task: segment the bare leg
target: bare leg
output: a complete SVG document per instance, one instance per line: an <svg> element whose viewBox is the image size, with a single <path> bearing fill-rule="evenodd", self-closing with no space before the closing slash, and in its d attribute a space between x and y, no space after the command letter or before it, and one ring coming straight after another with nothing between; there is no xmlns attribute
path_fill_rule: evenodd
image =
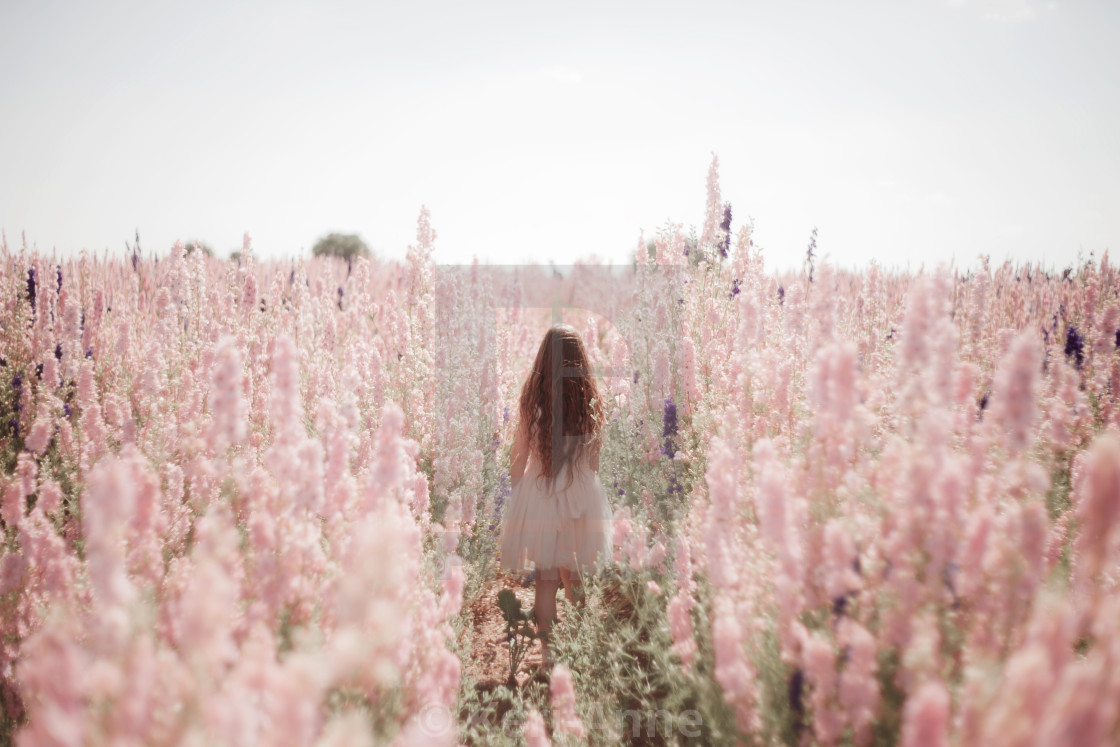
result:
<svg viewBox="0 0 1120 747"><path fill-rule="evenodd" d="M551 652L548 644L552 621L556 618L556 594L560 583L558 579L544 580L538 578L535 583L535 610L538 629L542 636L542 665L547 667L551 665Z"/></svg>
<svg viewBox="0 0 1120 747"><path fill-rule="evenodd" d="M560 568L559 573L560 579L564 586L566 596L569 602L582 608L584 604L584 599L581 595L577 596L581 581L578 576L568 569Z"/></svg>

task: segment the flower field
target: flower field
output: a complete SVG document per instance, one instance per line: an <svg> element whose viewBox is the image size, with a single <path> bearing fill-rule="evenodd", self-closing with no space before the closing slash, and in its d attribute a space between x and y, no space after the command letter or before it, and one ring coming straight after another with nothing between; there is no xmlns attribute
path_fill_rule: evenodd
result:
<svg viewBox="0 0 1120 747"><path fill-rule="evenodd" d="M424 210L405 262L255 259L249 240L235 262L178 246L167 256L53 257L5 245L0 251L1 546L0 553L0 742L27 745L164 744L597 744L1106 745L1120 740L1120 277L1106 257L1063 272L980 260L966 270L844 271L810 259L801 273L770 274L747 225L732 234L713 171L704 226L697 238L670 224L626 267L441 267L431 259L436 237ZM574 324L588 345L608 411L600 475L614 506L615 557L585 584L586 608L562 603L550 678L527 676L536 641L512 672L497 592L529 588L499 572L495 556L519 387L543 332L554 319Z"/></svg>

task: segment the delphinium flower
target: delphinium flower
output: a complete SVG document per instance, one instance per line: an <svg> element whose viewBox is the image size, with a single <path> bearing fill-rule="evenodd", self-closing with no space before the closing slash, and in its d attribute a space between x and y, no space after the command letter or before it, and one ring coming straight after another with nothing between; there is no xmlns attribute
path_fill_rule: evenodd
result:
<svg viewBox="0 0 1120 747"><path fill-rule="evenodd" d="M221 456L228 447L238 445L246 436L246 410L242 385L243 375L242 355L235 339L227 336L219 342L216 352L210 394L210 408L213 425L211 435L215 452ZM290 392L280 392L281 396L291 396Z"/></svg>
<svg viewBox="0 0 1120 747"><path fill-rule="evenodd" d="M498 483L495 489L495 495L493 503L491 522L489 526L489 531L496 534L499 530L505 507L506 502L512 494L512 488L508 473L504 473L500 475Z"/></svg>
<svg viewBox="0 0 1120 747"><path fill-rule="evenodd" d="M61 506L63 496L61 487L56 480L46 479L40 482L37 492L38 496L36 504L43 514L50 515L54 514Z"/></svg>
<svg viewBox="0 0 1120 747"><path fill-rule="evenodd" d="M329 535L341 539L345 524L356 512L357 483L350 468L351 455L357 440L345 418L339 413L334 401L324 397L320 401L315 423L325 445L326 467L324 475L324 489L326 517Z"/></svg>
<svg viewBox="0 0 1120 747"><path fill-rule="evenodd" d="M453 572L441 601L426 587L414 593L419 609L417 624L409 636L412 656L405 672L406 708L414 713L433 707L454 708L461 676L461 664L457 655L447 648L447 642L454 638L454 633L446 623L445 612L456 613L462 600L462 580L454 578Z"/></svg>
<svg viewBox="0 0 1120 747"><path fill-rule="evenodd" d="M748 275L747 270L752 267L755 257L751 257L751 248L753 243L751 237L753 227L750 222L746 222L740 228L736 236L732 266L732 275L744 280ZM726 205L730 209L730 202ZM730 219L728 223L730 228ZM730 235L728 243L730 244Z"/></svg>
<svg viewBox="0 0 1120 747"><path fill-rule="evenodd" d="M554 727L557 733L570 735L580 739L585 738L587 733L583 723L576 712L576 697L571 674L567 667L559 663L553 666L550 678L550 701L552 706Z"/></svg>
<svg viewBox="0 0 1120 747"><path fill-rule="evenodd" d="M836 671L837 658L831 642L825 635L818 633L809 633L799 624L796 628L798 636L801 640L801 670L811 688L809 700L813 716L812 726L814 734L820 744L833 744L837 742L845 725L842 713L835 705L838 678Z"/></svg>
<svg viewBox="0 0 1120 747"><path fill-rule="evenodd" d="M795 283L785 290L779 289L780 294L783 298L784 317L783 319L785 332L793 338L799 338L804 335L806 318L805 300L805 290L802 283Z"/></svg>
<svg viewBox="0 0 1120 747"><path fill-rule="evenodd" d="M847 343L838 343L822 347L815 356L809 383L809 401L813 406L813 428L814 442L810 451L813 468L824 480L822 489L835 489L853 459L857 456L860 442L866 437L864 411L855 411L859 404L858 377L855 346Z"/></svg>
<svg viewBox="0 0 1120 747"><path fill-rule="evenodd" d="M661 452L663 455L672 456L675 452L675 441L678 427L677 418L677 409L675 403L670 397L664 400L663 415L663 433L662 431L663 444Z"/></svg>
<svg viewBox="0 0 1120 747"><path fill-rule="evenodd" d="M126 609L135 596L135 590L127 575L125 556L128 527L136 508L136 490L126 463L114 458L110 458L98 464L90 474L87 488L82 497L82 525L85 548L86 566L94 596L106 617L112 615L118 633L123 634L127 619Z"/></svg>
<svg viewBox="0 0 1120 747"><path fill-rule="evenodd" d="M1096 440L1084 459L1083 472L1074 496L1078 528L1074 546L1078 557L1075 577L1084 589L1089 588L1091 579L1106 567L1120 517L1120 437L1114 432L1108 432Z"/></svg>
<svg viewBox="0 0 1120 747"><path fill-rule="evenodd" d="M872 738L872 724L877 714L880 696L879 682L876 676L877 666L877 643L868 630L850 617L845 617L837 624L837 641L844 653L845 662L843 670L839 675L837 703L848 724L852 726L855 745L868 745Z"/></svg>
<svg viewBox="0 0 1120 747"><path fill-rule="evenodd" d="M23 375L17 372L13 377L11 382L15 403L16 412L15 417L10 420L8 424L11 433L14 437L18 438L20 434L20 416L23 410L23 401L26 399L23 387Z"/></svg>
<svg viewBox="0 0 1120 747"><path fill-rule="evenodd" d="M1057 449L1066 449L1072 445L1078 418L1075 417L1075 410L1081 405L1078 386L1080 378L1072 366L1063 360L1058 360L1050 363L1048 374L1053 392L1045 407L1046 426L1042 432L1049 437L1050 444Z"/></svg>
<svg viewBox="0 0 1120 747"><path fill-rule="evenodd" d="M724 202L723 215L720 224L720 239L718 243L718 248L721 258L726 259L729 253L731 236L730 231L732 216L732 208L730 202Z"/></svg>
<svg viewBox="0 0 1120 747"><path fill-rule="evenodd" d="M694 239L686 237L683 232L680 224L672 224L670 254L672 260L672 264L677 265L687 264L691 250L695 247L696 243Z"/></svg>
<svg viewBox="0 0 1120 747"><path fill-rule="evenodd" d="M712 625L712 640L714 651L715 666L713 674L723 693L724 700L734 708L737 728L744 734L756 733L761 726L761 716L756 709L758 699L757 672L744 647L746 637L729 596L721 595L714 602Z"/></svg>
<svg viewBox="0 0 1120 747"><path fill-rule="evenodd" d="M238 260L238 270L243 279L239 304L244 318L251 318L260 311L260 302L264 301L259 296L258 284L256 274L256 263L253 256L251 240L249 234L245 233L243 237L243 245Z"/></svg>
<svg viewBox="0 0 1120 747"><path fill-rule="evenodd" d="M669 626L670 635L673 641L672 650L678 657L686 669L691 667L698 651L697 645L694 637L691 616L693 604L692 598L687 592L679 590L671 597L667 605L666 615Z"/></svg>
<svg viewBox="0 0 1120 747"><path fill-rule="evenodd" d="M56 343L54 354L47 356L43 364L42 379L43 387L46 392L50 392L58 388L60 384L59 363L62 357L61 343Z"/></svg>
<svg viewBox="0 0 1120 747"><path fill-rule="evenodd" d="M855 543L847 529L840 520L833 519L826 524L824 530L824 585L827 596L831 601L834 612L842 615L845 610L849 594L855 594L861 587L862 578L855 570L858 560L858 554Z"/></svg>
<svg viewBox="0 0 1120 747"><path fill-rule="evenodd" d="M28 302L33 312L36 307L37 277L36 267L32 266L27 270L27 276L26 287Z"/></svg>
<svg viewBox="0 0 1120 747"><path fill-rule="evenodd" d="M653 352L653 371L652 392L653 396L662 396L671 391L671 376L669 354L668 349L664 342L659 342Z"/></svg>
<svg viewBox="0 0 1120 747"><path fill-rule="evenodd" d="M163 580L164 568L164 553L163 538L167 525L167 518L164 512L158 477L149 470L146 461L134 443L126 443L118 455L128 473L128 478L135 491L135 509L128 528L126 562L127 572L134 585L142 592L148 593L158 589Z"/></svg>
<svg viewBox="0 0 1120 747"><path fill-rule="evenodd" d="M23 643L15 670L23 697L31 708L19 738L31 744L56 744L79 745L86 741L88 727L92 716L85 707L86 697L84 684L88 679L91 658L80 644L82 621L78 616L59 614L41 630L30 636ZM5 703L6 714L9 707L15 703Z"/></svg>
<svg viewBox="0 0 1120 747"><path fill-rule="evenodd" d="M981 266L972 277L969 286L969 300L968 317L969 331L968 340L974 359L979 358L983 340L983 333L988 322L988 293L990 285L990 275L987 256L981 256Z"/></svg>
<svg viewBox="0 0 1120 747"><path fill-rule="evenodd" d="M7 526L18 527L24 513L26 495L23 490L23 482L20 478L16 477L7 482L3 490L2 505L0 505L0 516Z"/></svg>
<svg viewBox="0 0 1120 747"><path fill-rule="evenodd" d="M803 606L803 548L800 528L805 524L803 517L807 510L802 502L790 496L788 490L789 477L785 468L779 463L773 443L767 438L755 443L752 451L753 471L756 486L755 507L761 537L769 551L777 556L777 573L774 580L775 591L779 614L779 633L783 654L797 649L792 625Z"/></svg>
<svg viewBox="0 0 1120 747"><path fill-rule="evenodd" d="M657 266L663 267L674 263L671 251L670 241L668 237L660 233L654 241L655 247L655 260Z"/></svg>
<svg viewBox="0 0 1120 747"><path fill-rule="evenodd" d="M1120 356L1113 356L1108 383L1108 387L1111 392L1120 392ZM1110 401L1111 413L1111 425L1116 428L1120 428L1120 401ZM1120 329L1117 332L1117 348L1120 349Z"/></svg>
<svg viewBox="0 0 1120 747"><path fill-rule="evenodd" d="M238 535L230 513L224 504L214 503L196 525L196 543L185 566L185 583L174 607L174 644L186 653L184 657L200 670L212 682L218 681L220 674L238 655L233 633L238 619L243 579L238 548Z"/></svg>
<svg viewBox="0 0 1120 747"><path fill-rule="evenodd" d="M716 588L729 593L733 592L738 584L739 570L734 562L734 547L737 540L736 535L738 504L738 458L727 438L714 435L709 446L709 462L705 477L709 495L710 507L706 517L707 523L704 538L705 563L709 577Z"/></svg>
<svg viewBox="0 0 1120 747"><path fill-rule="evenodd" d="M718 157L713 153L707 177L707 200L705 212L705 221L701 235L700 244L705 250L718 250L723 241L720 232L720 223L723 218L723 205L720 194L719 177L719 162Z"/></svg>
<svg viewBox="0 0 1120 747"><path fill-rule="evenodd" d="M87 360L82 363L78 380L78 401L82 415L82 450L83 472L105 452L107 435L95 389L93 363Z"/></svg>
<svg viewBox="0 0 1120 747"><path fill-rule="evenodd" d="M526 742L527 747L551 747L551 742L548 737L544 720L540 713L535 709L531 709L522 727L523 736Z"/></svg>
<svg viewBox="0 0 1120 747"><path fill-rule="evenodd" d="M1120 690L1115 684L1115 668L1106 662L1106 656L1097 656L1065 667L1057 683L1038 732L1034 736L1037 744L1070 744L1101 745L1114 743L1119 726L1115 706ZM1118 606L1113 604L1109 623L1114 625Z"/></svg>
<svg viewBox="0 0 1120 747"><path fill-rule="evenodd" d="M632 513L629 506L625 506L615 510L612 523L612 558L614 562L621 563L627 560L635 570L641 568L642 555L641 548L644 543L634 529Z"/></svg>
<svg viewBox="0 0 1120 747"><path fill-rule="evenodd" d="M897 349L896 381L900 389L900 403L906 413L917 415L924 411L927 402L934 405L941 404L949 400L952 368L950 360L945 360L945 354L954 355L956 347L956 330L949 316L948 278L939 274L933 277L923 276L914 281L907 298L906 309Z"/></svg>
<svg viewBox="0 0 1120 747"><path fill-rule="evenodd" d="M1120 328L1120 301L1113 300L1105 309L1097 326L1097 332L1092 347L1094 359L1108 360L1114 350L1120 346Z"/></svg>
<svg viewBox="0 0 1120 747"><path fill-rule="evenodd" d="M993 401L991 407L993 418L1002 431L1004 447L1014 454L1022 453L1030 445L1032 425L1037 411L1036 400L1036 391L1041 355L1037 339L1032 333L1024 332L1015 338L1006 356L1001 360L993 385Z"/></svg>
<svg viewBox="0 0 1120 747"><path fill-rule="evenodd" d="M961 700L960 727L958 731L963 745L997 741L1012 744L1029 744L1034 742L1063 670L1074 657L1074 639L1076 635L1076 612L1068 607L1061 609L1050 599L1041 598L1036 605L1021 645L1010 653L1002 674L1002 685L998 690L982 691L977 686L981 682L975 669L966 686L971 697Z"/></svg>
<svg viewBox="0 0 1120 747"><path fill-rule="evenodd" d="M689 403L698 403L701 398L701 392L698 382L697 363L695 345L686 323L682 330L682 337L680 341L681 351L681 372L682 384Z"/></svg>
<svg viewBox="0 0 1120 747"><path fill-rule="evenodd" d="M613 328L608 336L608 344L611 356L611 364L614 374L607 382L608 389L615 397L621 412L626 409L631 389L631 383L630 378L622 374L630 368L630 359L629 348L621 336Z"/></svg>
<svg viewBox="0 0 1120 747"><path fill-rule="evenodd" d="M5 558L4 576L18 568L22 572L20 578L2 578L0 587L14 604L4 612L8 623L25 638L39 629L41 624L50 619L52 610L55 617L76 609L82 591L74 584L81 576L80 561L73 554L37 504L20 524L18 535L19 553L9 553ZM10 656L9 650L0 655L0 661Z"/></svg>
<svg viewBox="0 0 1120 747"><path fill-rule="evenodd" d="M647 267L649 264L649 251L643 235L640 233L635 250L635 258L638 267Z"/></svg>
<svg viewBox="0 0 1120 747"><path fill-rule="evenodd" d="M948 747L951 743L949 738L950 696L944 685L934 679L926 683L916 692L908 698L904 707L901 740L901 747Z"/></svg>
<svg viewBox="0 0 1120 747"><path fill-rule="evenodd" d="M1077 326L1068 325L1066 331L1064 350L1065 357L1070 360L1079 370L1084 362L1084 339L1078 331Z"/></svg>

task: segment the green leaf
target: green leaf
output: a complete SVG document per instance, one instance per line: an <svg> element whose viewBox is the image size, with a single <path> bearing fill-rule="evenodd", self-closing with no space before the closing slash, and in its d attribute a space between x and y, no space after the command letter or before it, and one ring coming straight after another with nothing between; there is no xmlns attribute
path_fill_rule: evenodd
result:
<svg viewBox="0 0 1120 747"><path fill-rule="evenodd" d="M521 608L521 604L512 590L504 589L497 594L497 603L505 618L507 625L511 627L515 627L518 621L524 618Z"/></svg>

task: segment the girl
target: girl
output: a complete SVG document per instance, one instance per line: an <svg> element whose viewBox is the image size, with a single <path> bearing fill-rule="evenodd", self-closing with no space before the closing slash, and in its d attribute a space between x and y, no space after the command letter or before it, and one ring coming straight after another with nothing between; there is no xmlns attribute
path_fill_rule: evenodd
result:
<svg viewBox="0 0 1120 747"><path fill-rule="evenodd" d="M611 557L611 510L598 476L603 410L583 342L575 328L562 324L547 331L521 391L518 425L510 456L512 492L502 523L500 541L502 566L515 573L527 571L530 563L536 566L535 609L538 629L542 637L542 670L548 671L553 663L547 637L556 614L556 592L562 582L568 599L574 603L581 576L597 562Z"/></svg>

